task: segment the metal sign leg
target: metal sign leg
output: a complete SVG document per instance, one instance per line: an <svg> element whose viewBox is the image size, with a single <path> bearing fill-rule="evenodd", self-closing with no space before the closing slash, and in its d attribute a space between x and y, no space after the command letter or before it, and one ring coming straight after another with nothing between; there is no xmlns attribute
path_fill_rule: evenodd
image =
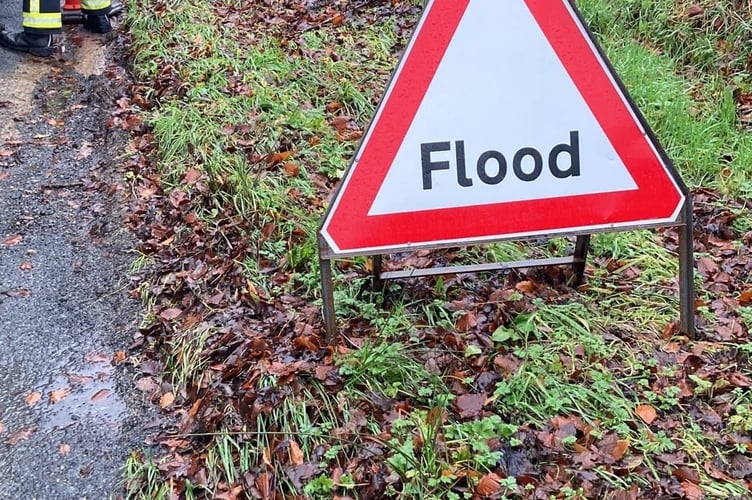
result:
<svg viewBox="0 0 752 500"><path fill-rule="evenodd" d="M328 259L319 259L321 281L322 287L322 296L324 319L326 331L326 341L329 346L336 346L338 339L338 335L336 323L336 318L334 306L334 299L331 261Z"/></svg>
<svg viewBox="0 0 752 500"><path fill-rule="evenodd" d="M383 290L384 286L384 280L381 276L382 260L382 255L374 255L371 257L372 277L373 281L372 288L374 292L379 293Z"/></svg>
<svg viewBox="0 0 752 500"><path fill-rule="evenodd" d="M584 277L588 251L589 251L590 241L591 235L577 235L574 253L573 266L574 280L573 285L577 286L583 283Z"/></svg>
<svg viewBox="0 0 752 500"><path fill-rule="evenodd" d="M693 214L691 197L687 196L683 210L683 224L679 229L679 289L680 311L680 330L693 340L697 338L695 319L694 261L693 254Z"/></svg>

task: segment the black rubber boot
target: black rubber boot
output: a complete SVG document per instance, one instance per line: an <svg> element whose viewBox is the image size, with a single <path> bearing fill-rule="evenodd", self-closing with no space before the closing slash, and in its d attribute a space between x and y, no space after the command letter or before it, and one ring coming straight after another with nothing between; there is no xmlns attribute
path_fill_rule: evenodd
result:
<svg viewBox="0 0 752 500"><path fill-rule="evenodd" d="M82 13L82 19L83 27L89 31L96 33L102 34L110 32L112 28L110 21L107 15L102 13L93 14L87 13Z"/></svg>
<svg viewBox="0 0 752 500"><path fill-rule="evenodd" d="M52 34L43 34L31 33L23 31L19 32L11 32L0 26L0 45L8 49L16 51L29 53L37 56L46 57L52 56L56 50L53 40Z"/></svg>

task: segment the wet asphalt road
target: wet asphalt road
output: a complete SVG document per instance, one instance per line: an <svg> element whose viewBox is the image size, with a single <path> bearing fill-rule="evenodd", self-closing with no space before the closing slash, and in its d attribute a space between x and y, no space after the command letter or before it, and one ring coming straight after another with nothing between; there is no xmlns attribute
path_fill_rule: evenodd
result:
<svg viewBox="0 0 752 500"><path fill-rule="evenodd" d="M128 250L134 245L122 224L123 212L117 193L108 192L118 174L112 159L121 152L126 138L103 127L119 90L103 75L83 76L72 66L0 51L0 499L105 499L116 493L121 469L129 452L142 444L146 411L131 392L133 385L123 363L117 364L118 352L127 350L135 328L139 305L127 297ZM20 2L0 2L0 24L19 26ZM77 45L87 38L77 26L68 29ZM87 51L102 40L86 41Z"/></svg>

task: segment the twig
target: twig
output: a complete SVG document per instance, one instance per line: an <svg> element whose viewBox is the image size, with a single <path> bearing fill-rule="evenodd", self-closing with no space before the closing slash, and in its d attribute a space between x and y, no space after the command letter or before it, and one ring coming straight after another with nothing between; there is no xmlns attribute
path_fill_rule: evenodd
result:
<svg viewBox="0 0 752 500"><path fill-rule="evenodd" d="M49 189L63 189L75 187L80 187L84 186L82 182L74 182L70 183L66 183L44 184L41 185L40 189L44 190Z"/></svg>

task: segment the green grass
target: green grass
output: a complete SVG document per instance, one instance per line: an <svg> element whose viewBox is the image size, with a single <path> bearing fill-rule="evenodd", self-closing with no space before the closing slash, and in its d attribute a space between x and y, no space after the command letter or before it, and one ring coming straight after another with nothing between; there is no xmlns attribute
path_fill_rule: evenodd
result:
<svg viewBox="0 0 752 500"><path fill-rule="evenodd" d="M661 334L677 315L677 257L664 248L654 230L599 234L593 238L588 283L578 294L537 300L518 310L524 294L515 290L507 301L491 301L475 313L502 310L506 316L484 344L457 330L458 319L468 312L462 301L470 291L479 293L495 277L483 275L471 280L440 279L388 284L385 294L371 293L365 259L354 258L335 267L337 317L346 334L355 329L367 337L360 348L333 354L339 384L336 394L307 372L288 384L269 374L239 382L274 401L250 418L227 401L216 402L222 426L194 437L203 445L196 461L212 484L204 488L163 475L165 459L134 453L125 466L127 498L210 497L242 483L247 474L270 473L276 491L319 498L354 494L356 477L348 465L376 443L383 463L399 478L385 489L394 498L460 498L475 487L482 475L493 471L502 449L524 450L524 432L544 432L555 418L579 418L588 426L587 436L564 437L561 454L615 433L650 470L652 478L599 465L593 472L614 490L645 484L663 473L656 456L682 449L697 469L708 497L726 498L747 493L738 483L710 477L701 466L716 457L726 460L739 449L704 434L677 392L678 363L658 363L655 353L667 340ZM404 43L395 19L306 30L290 38L270 24L239 32L214 12L216 2L197 0L161 3L158 16L146 0L128 0L127 24L131 31L134 74L154 87L148 92L157 106L144 114L157 145L156 165L164 190L183 190L186 171L199 169L209 188L195 214L210 228L239 215L251 250L238 264L257 293L270 302L291 293L315 305L319 292L316 234L326 195L316 181L341 177L356 144L331 124L335 117L348 117L348 133L365 127L395 62L395 48ZM691 3L663 0L577 1L632 95L690 187L714 187L731 198L752 196L752 136L738 124L732 92L739 87L749 91L749 19L725 18L722 2L705 2L705 17L692 21L685 15ZM210 355L205 348L214 331L207 326L175 333L167 343L166 366L176 394L210 381ZM520 366L493 383L483 417L461 419L454 410L456 392L478 390L474 362L484 355L490 364L508 357ZM506 241L457 251L460 262L504 261L560 255L572 249L567 239L555 239L535 246ZM634 414L640 403L677 415L677 427L654 432ZM747 432L752 428L752 404L742 392L733 394L735 411L725 416L730 429ZM322 469L298 485L287 475L291 455L299 450L304 461L317 461ZM385 425L370 413L398 401L400 412ZM752 231L752 217L742 212L734 223L739 232ZM510 475L500 489L510 496L524 492ZM577 498L577 488L566 484L557 492L558 498ZM437 371L433 365L440 349L452 370ZM134 272L151 266L151 259L141 254L133 263ZM693 381L698 399L709 398L700 379ZM141 289L146 309L156 304L146 286ZM147 309L142 325L145 329L159 318ZM270 267L289 274L289 279L276 281ZM752 317L748 306L740 314L749 327ZM727 29L712 28L721 21Z"/></svg>
<svg viewBox="0 0 752 500"><path fill-rule="evenodd" d="M693 21L685 16L692 2L677 2L632 0L616 3L600 0L582 0L577 2L623 81L687 183L693 186L712 186L732 195L749 193L749 184L752 177L752 135L740 133L732 93L735 87L730 82L743 84L749 73L749 18L736 18L725 20L733 28L723 30L713 29L713 23L724 18L722 2L717 2L711 8L705 3L707 17ZM718 61L727 61L728 67L719 72Z"/></svg>

